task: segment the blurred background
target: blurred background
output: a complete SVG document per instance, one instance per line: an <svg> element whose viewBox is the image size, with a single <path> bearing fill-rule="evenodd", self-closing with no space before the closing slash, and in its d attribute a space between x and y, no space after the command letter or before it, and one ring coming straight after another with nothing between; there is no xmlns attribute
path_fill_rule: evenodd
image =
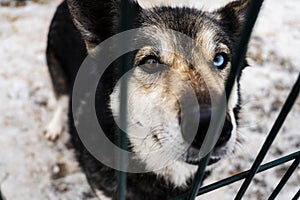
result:
<svg viewBox="0 0 300 200"><path fill-rule="evenodd" d="M55 101L48 70L46 65L45 54L47 34L51 19L60 0L0 0L0 189L3 195L7 200L42 199L94 199L86 179L74 157L74 150L69 142L67 130L55 143L46 140L43 133L44 127L51 118L55 107ZM214 170L212 175L204 184L212 182L249 169L267 135L300 71L300 0L266 0L260 14L249 45L248 58L250 67L244 71L241 84L243 103L242 119L239 133L243 140L233 155ZM300 149L300 98L298 98L264 162L269 161ZM243 199L266 199L275 187L291 163L287 163L257 175ZM300 188L300 170L299 166L278 197L279 200L289 200ZM242 182L241 181L205 195L200 199L233 199ZM194 5L208 10L222 6L227 0L198 1ZM165 4L180 0L155 0L150 3ZM141 4L147 7L150 0L140 0Z"/></svg>

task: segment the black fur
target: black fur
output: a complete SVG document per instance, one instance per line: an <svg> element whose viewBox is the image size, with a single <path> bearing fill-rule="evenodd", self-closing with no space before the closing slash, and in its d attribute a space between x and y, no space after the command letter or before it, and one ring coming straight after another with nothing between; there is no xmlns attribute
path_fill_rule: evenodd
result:
<svg viewBox="0 0 300 200"><path fill-rule="evenodd" d="M48 36L48 40L46 54L47 61L48 67L51 77L55 92L58 97L61 95L70 93L73 82L75 79L79 67L86 56L87 52L85 45L80 33L74 25L71 18L66 2L64 1L58 8L52 20L49 31Z"/></svg>
<svg viewBox="0 0 300 200"><path fill-rule="evenodd" d="M0 200L4 200L6 199L2 196L1 189L0 191Z"/></svg>
<svg viewBox="0 0 300 200"><path fill-rule="evenodd" d="M47 58L50 72L55 90L58 95L65 94L71 94L74 81L78 70L83 60L87 54L86 47L92 48L120 30L115 24L120 16L117 3L115 2L100 0L82 0L78 1L68 0L72 15L79 30L74 26L66 1L59 6L52 21L48 37ZM217 28L218 27L224 31L220 32L220 39L227 44L233 49L239 32L235 32L238 28L236 16L225 10L221 12L222 16L231 18L234 23L225 23L215 20L209 15L194 9L185 8L181 9L166 8L157 8L151 11L143 11L135 5L139 16L139 20L132 23L137 27L149 24L155 24L157 20L167 22L165 28L173 29L186 34L194 38L197 32L198 23L201 23L201 18L210 18ZM71 139L79 162L83 169L92 188L100 190L107 196L111 197L115 197L117 188L116 171L102 164L91 155L84 146L79 138L76 130L74 124L72 112L72 99L69 108L69 130L71 134ZM175 188L171 183L167 183L163 178L157 177L154 173L134 174L129 173L127 181L127 193L126 199L136 200L165 199L169 199L183 193L189 189ZM108 105L109 97L117 79L117 62L114 62L106 72L99 83L96 95L96 110L99 121L107 136L115 143L115 137L116 127L110 110ZM153 12L157 13L157 19L148 17ZM142 162L135 160L132 162L140 162L140 166L144 166ZM189 21L184 25L185 20ZM191 177L189 182L193 181Z"/></svg>

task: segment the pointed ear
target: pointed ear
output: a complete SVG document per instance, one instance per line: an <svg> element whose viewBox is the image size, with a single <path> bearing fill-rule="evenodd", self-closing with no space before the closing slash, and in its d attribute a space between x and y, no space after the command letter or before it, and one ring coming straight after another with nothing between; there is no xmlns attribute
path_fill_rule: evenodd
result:
<svg viewBox="0 0 300 200"><path fill-rule="evenodd" d="M217 18L219 21L224 27L226 29L232 33L233 34L239 34L245 22L247 14L248 7L250 3L250 0L240 0L238 1L234 1L229 3L224 7L214 12L214 14L217 14Z"/></svg>
<svg viewBox="0 0 300 200"><path fill-rule="evenodd" d="M92 49L102 42L104 40L110 37L118 32L119 27L120 8L119 1L113 0L67 0L70 12L74 23L78 29L81 33L86 44L88 50ZM140 9L138 3L132 2L135 9Z"/></svg>

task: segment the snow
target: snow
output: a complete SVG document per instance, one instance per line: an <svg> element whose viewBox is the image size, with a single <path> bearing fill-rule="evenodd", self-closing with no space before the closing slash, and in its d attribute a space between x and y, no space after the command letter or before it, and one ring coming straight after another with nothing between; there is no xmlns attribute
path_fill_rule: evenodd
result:
<svg viewBox="0 0 300 200"><path fill-rule="evenodd" d="M46 38L49 24L59 0L45 0L41 1L26 2L26 6L16 7L0 7L0 101L0 188L3 195L8 199L93 199L89 186L74 157L73 149L69 143L67 130L56 143L48 142L43 135L43 129L52 116L54 109L54 97L45 59ZM283 1L279 0L265 1L254 31L249 47L248 59L251 66L245 70L242 78L243 108L241 127L239 131L244 140L234 155L222 163L204 183L207 184L250 168L252 163L267 135L300 71L300 0ZM299 97L272 146L264 162L269 161L300 149L300 100ZM243 199L266 199L275 187L291 162L285 164L257 175ZM200 199L232 199L242 182L241 181L204 195ZM300 188L300 172L299 167L278 196L279 200L290 199ZM209 7L216 7L211 1L206 1Z"/></svg>

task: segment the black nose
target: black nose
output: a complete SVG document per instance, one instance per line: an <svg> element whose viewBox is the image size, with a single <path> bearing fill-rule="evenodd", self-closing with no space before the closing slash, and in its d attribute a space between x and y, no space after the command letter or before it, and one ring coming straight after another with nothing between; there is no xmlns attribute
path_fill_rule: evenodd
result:
<svg viewBox="0 0 300 200"><path fill-rule="evenodd" d="M211 108L209 107L200 107L200 118L195 117L195 116L199 116L199 109L197 108L188 108L181 116L181 129L184 140L191 144L194 147L199 149L201 146L204 140L211 122ZM220 136L216 144L216 147L220 147L225 145L230 138L233 127L232 125L230 116L227 113L226 116L223 128ZM198 125L197 133L195 133L195 125L197 126Z"/></svg>

